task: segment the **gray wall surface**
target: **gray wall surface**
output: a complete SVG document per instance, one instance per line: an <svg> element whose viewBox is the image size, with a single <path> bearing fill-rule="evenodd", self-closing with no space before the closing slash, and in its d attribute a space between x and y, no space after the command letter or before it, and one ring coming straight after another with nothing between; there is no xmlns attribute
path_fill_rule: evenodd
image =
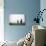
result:
<svg viewBox="0 0 46 46"><path fill-rule="evenodd" d="M21 38L24 37L27 33L32 31L32 25L35 25L35 22L32 20L37 16L36 13L37 12L40 10L40 0L4 0L4 34L5 38L4 36L5 40L10 41L17 41ZM24 25L18 25L12 26L14 25L10 26L9 23L9 15L12 14L24 14L26 17L26 24Z"/></svg>

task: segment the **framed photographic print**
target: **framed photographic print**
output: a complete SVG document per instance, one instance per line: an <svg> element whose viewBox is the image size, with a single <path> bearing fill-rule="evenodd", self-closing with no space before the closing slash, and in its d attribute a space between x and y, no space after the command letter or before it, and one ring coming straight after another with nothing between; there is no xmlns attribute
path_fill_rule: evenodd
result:
<svg viewBox="0 0 46 46"><path fill-rule="evenodd" d="M10 14L9 17L9 24L12 25L25 25L25 15L23 14Z"/></svg>

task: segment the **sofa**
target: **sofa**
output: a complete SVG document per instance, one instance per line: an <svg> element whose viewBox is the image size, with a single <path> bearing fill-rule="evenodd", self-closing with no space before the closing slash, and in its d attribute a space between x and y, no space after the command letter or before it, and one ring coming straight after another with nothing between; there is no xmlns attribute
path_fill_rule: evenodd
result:
<svg viewBox="0 0 46 46"><path fill-rule="evenodd" d="M46 46L46 28L45 28L42 26L38 25L34 25L33 27L32 25L32 33L34 36L34 41L32 45L33 46Z"/></svg>
<svg viewBox="0 0 46 46"><path fill-rule="evenodd" d="M36 25L32 26L32 34L34 39L31 45L29 46L46 46L46 28L43 27L39 25ZM20 43L22 43L24 39L20 39L17 43L18 46L20 45L21 46L23 45ZM21 40L22 40L22 41L21 42Z"/></svg>

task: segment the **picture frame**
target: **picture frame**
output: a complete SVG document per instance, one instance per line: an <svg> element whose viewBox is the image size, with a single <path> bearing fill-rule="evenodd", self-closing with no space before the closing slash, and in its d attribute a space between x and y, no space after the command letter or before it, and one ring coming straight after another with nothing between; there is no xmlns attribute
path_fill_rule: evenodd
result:
<svg viewBox="0 0 46 46"><path fill-rule="evenodd" d="M9 25L25 25L25 15L23 14L10 14L9 17Z"/></svg>

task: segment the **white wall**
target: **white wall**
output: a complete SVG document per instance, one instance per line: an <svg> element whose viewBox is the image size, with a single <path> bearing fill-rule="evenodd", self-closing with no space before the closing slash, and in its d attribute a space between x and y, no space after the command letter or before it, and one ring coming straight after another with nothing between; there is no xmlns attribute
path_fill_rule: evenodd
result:
<svg viewBox="0 0 46 46"><path fill-rule="evenodd" d="M4 4L4 0L0 0L0 42L3 42L4 40L4 7L3 9Z"/></svg>
<svg viewBox="0 0 46 46"><path fill-rule="evenodd" d="M40 0L40 10L43 11L41 10L46 9L46 0ZM46 27L46 10L44 11L42 16L44 20L42 21L44 22L40 21L40 24Z"/></svg>

